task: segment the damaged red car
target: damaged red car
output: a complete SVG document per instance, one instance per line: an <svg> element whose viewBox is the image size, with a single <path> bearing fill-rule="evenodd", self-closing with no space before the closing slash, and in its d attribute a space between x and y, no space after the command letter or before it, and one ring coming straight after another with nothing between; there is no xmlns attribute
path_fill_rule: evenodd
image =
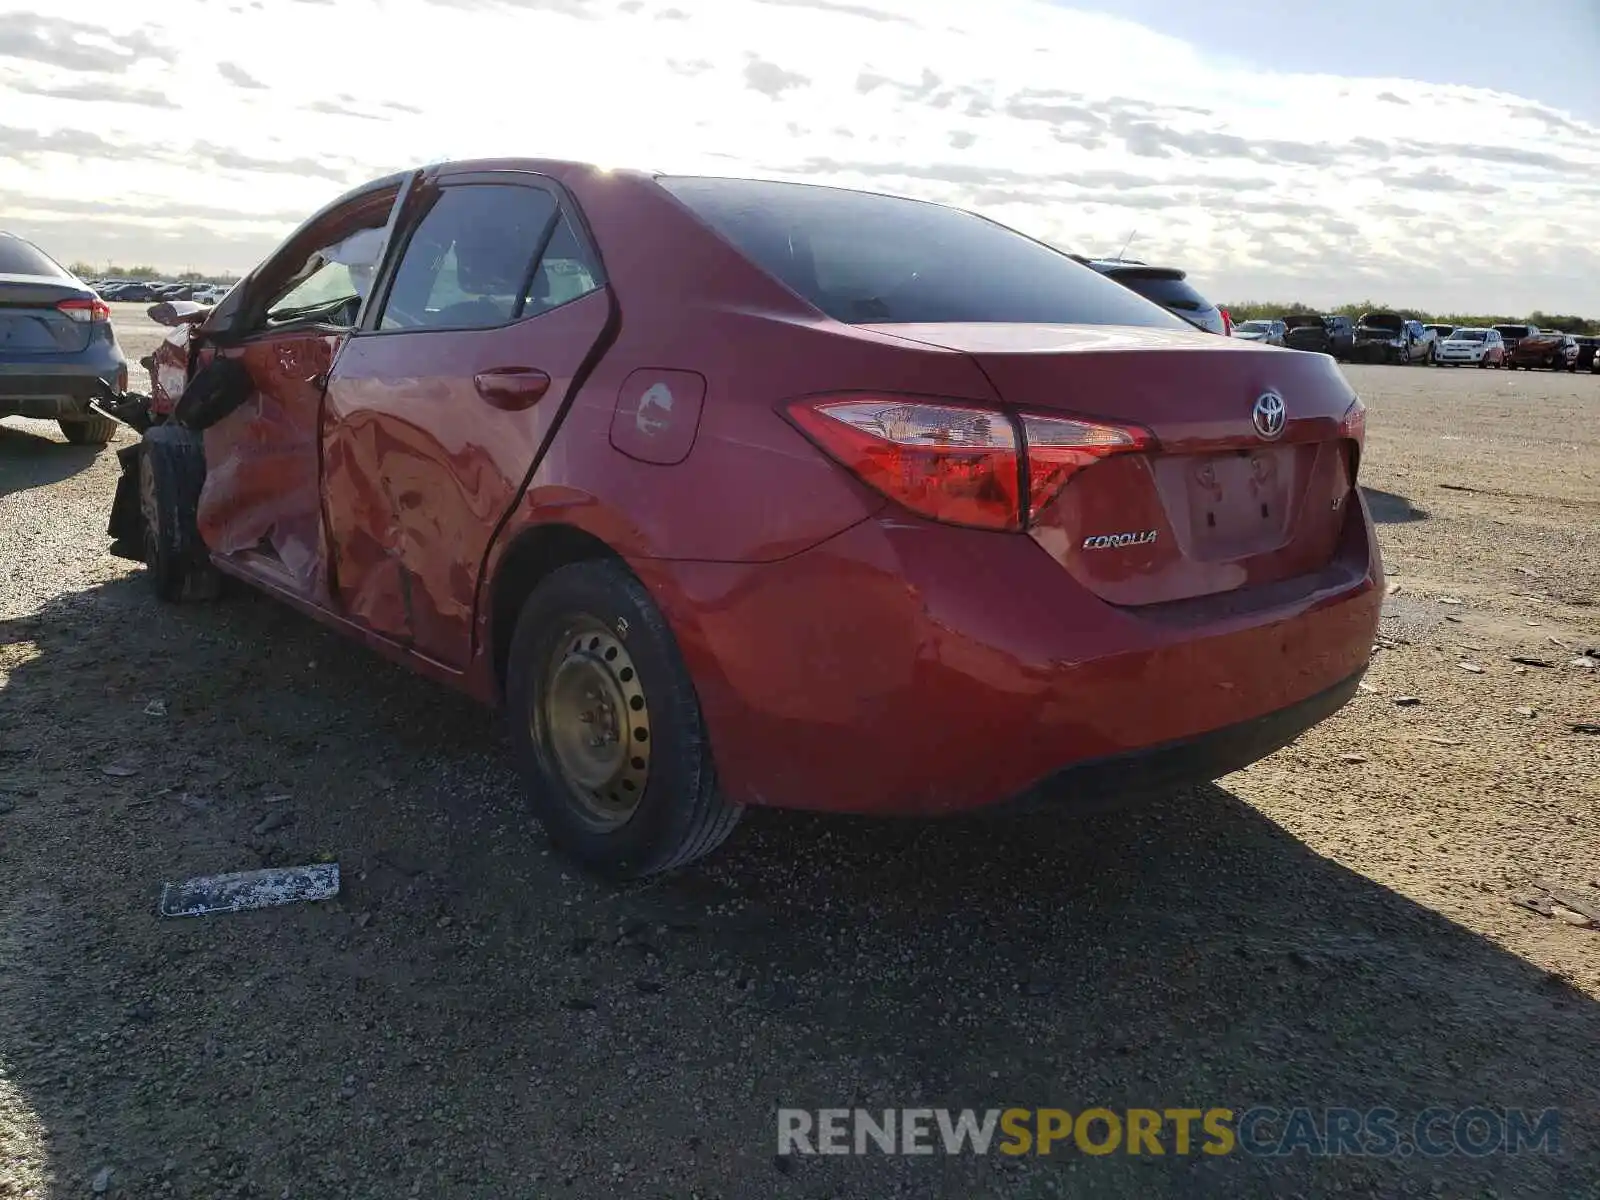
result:
<svg viewBox="0 0 1600 1200"><path fill-rule="evenodd" d="M1379 617L1381 569L1360 490L1364 408L1332 360L1208 336L1061 252L974 214L930 203L810 185L622 172L548 161L499 160L442 165L371 182L317 213L214 308L161 306L172 332L153 359L151 397L111 408L144 433L125 459L111 533L168 599L210 598L224 575L264 590L430 677L505 708L532 807L558 846L592 869L627 878L683 865L719 845L746 805L931 817L1026 798L1072 807L1213 779L1269 754L1339 708L1357 689Z"/></svg>

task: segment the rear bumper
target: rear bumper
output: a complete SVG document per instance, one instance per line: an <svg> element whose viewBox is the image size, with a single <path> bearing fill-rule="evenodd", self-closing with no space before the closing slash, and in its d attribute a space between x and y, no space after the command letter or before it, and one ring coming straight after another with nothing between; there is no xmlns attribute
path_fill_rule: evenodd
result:
<svg viewBox="0 0 1600 1200"><path fill-rule="evenodd" d="M117 390L126 387L126 361L114 345L108 353L98 344L79 357L59 362L24 360L0 363L0 416L19 416L43 419L76 419L89 416L89 402L100 394L100 380Z"/></svg>
<svg viewBox="0 0 1600 1200"><path fill-rule="evenodd" d="M1352 509L1337 559L1317 575L1243 593L1140 609L1111 607L1081 587L1029 538L938 527L901 514L870 519L812 550L772 565L634 562L671 622L698 691L722 784L735 800L772 806L868 813L938 814L997 805L1078 773L1099 787L1170 786L1214 778L1272 751L1342 704L1367 664L1381 604L1381 580L1364 503Z"/></svg>
<svg viewBox="0 0 1600 1200"><path fill-rule="evenodd" d="M1070 808L1072 804L1167 793L1199 783L1211 781L1248 766L1297 739L1302 733L1336 713L1356 694L1364 669L1312 696L1270 713L1193 737L1068 766L1041 781L1014 801L1016 808Z"/></svg>

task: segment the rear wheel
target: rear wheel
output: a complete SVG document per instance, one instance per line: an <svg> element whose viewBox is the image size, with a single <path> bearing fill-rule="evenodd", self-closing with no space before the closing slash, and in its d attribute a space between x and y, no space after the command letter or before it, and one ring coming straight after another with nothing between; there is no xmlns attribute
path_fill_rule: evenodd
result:
<svg viewBox="0 0 1600 1200"><path fill-rule="evenodd" d="M507 666L507 710L518 762L532 806L554 845L586 867L612 879L636 878L682 866L714 850L734 828L741 810L720 795L696 693L668 626L641 583L620 563L596 559L560 568L536 586L519 615Z"/></svg>
<svg viewBox="0 0 1600 1200"><path fill-rule="evenodd" d="M148 429L141 442L139 460L139 493L144 559L155 594L165 601L211 600L219 594L221 580L198 533L197 508L206 470L200 436L171 422Z"/></svg>
<svg viewBox="0 0 1600 1200"><path fill-rule="evenodd" d="M112 440L117 430L117 422L108 417L97 414L92 414L82 419L63 419L57 421L61 431L68 442L74 445L87 445L104 446Z"/></svg>

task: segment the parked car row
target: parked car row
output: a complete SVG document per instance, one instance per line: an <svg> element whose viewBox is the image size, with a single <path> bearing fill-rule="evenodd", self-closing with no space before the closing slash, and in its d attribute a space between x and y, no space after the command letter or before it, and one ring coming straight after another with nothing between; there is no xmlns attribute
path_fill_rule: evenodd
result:
<svg viewBox="0 0 1600 1200"><path fill-rule="evenodd" d="M1275 319L1252 319L1237 324L1232 335L1266 344L1327 354L1341 361L1535 369L1600 372L1596 354L1600 337L1572 335L1520 324L1473 327L1421 322L1397 313L1375 310L1354 320L1341 314L1295 314Z"/></svg>
<svg viewBox="0 0 1600 1200"><path fill-rule="evenodd" d="M226 284L114 280L91 280L87 283L103 300L125 302L193 301L198 303L215 304L226 294L230 286Z"/></svg>
<svg viewBox="0 0 1600 1200"><path fill-rule="evenodd" d="M1096 259L1075 255L1075 259L1163 307L1202 330L1267 345L1326 354L1343 361L1441 366L1470 366L1600 372L1596 351L1600 338L1543 331L1532 325L1504 324L1491 327L1461 327L1440 323L1427 323L1390 311L1368 311L1355 320L1341 314L1298 314L1233 322L1228 311L1204 298L1187 280L1185 271L1127 259Z"/></svg>

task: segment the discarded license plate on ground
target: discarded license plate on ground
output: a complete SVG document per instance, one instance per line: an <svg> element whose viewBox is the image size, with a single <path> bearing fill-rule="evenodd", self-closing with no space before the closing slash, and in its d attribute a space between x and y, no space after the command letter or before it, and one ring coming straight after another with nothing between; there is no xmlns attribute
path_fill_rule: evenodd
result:
<svg viewBox="0 0 1600 1200"><path fill-rule="evenodd" d="M329 863L297 867L268 869L193 878L179 883L163 883L158 912L164 917L189 917L254 910L299 902L323 900L336 896L341 888L338 864Z"/></svg>

